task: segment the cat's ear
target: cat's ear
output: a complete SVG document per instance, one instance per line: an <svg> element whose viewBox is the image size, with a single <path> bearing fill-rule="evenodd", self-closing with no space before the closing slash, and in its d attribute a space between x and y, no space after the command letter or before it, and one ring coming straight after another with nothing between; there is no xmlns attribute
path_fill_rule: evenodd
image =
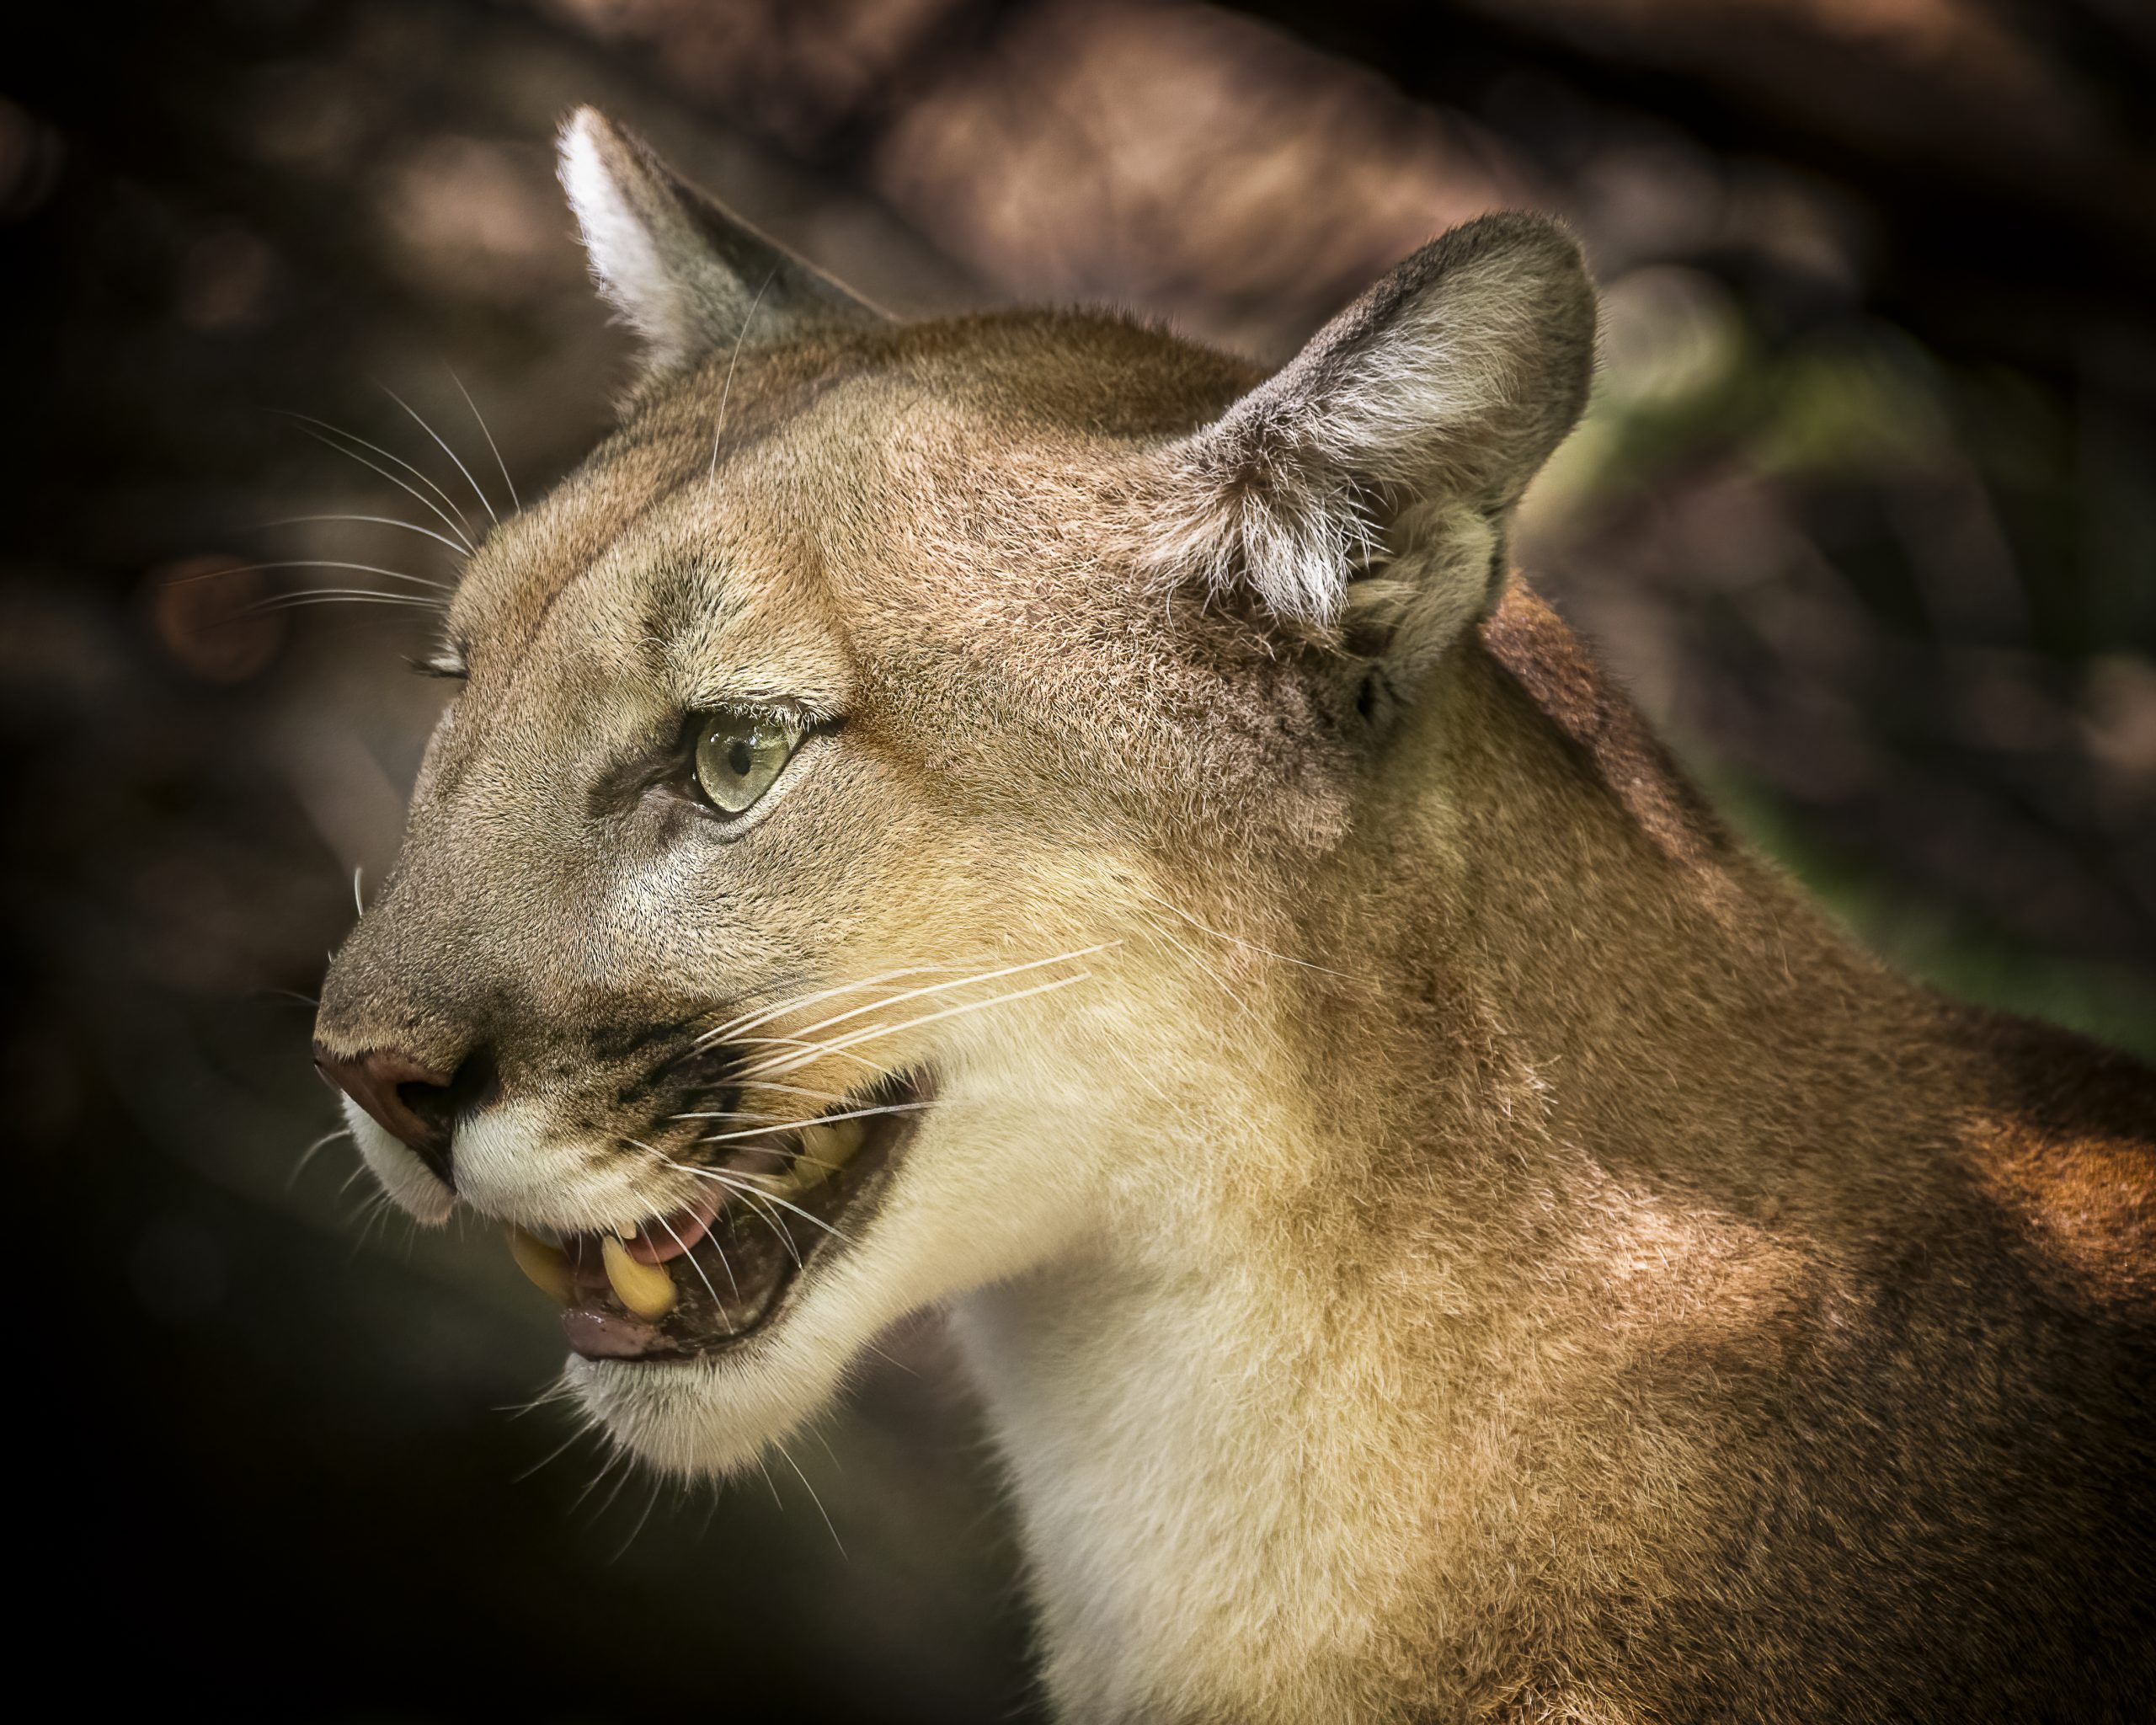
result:
<svg viewBox="0 0 2156 1725"><path fill-rule="evenodd" d="M1483 216L1418 250L1324 328L1292 361L1214 423L1164 451L1155 473L1152 560L1171 578L1246 590L1274 614L1385 637L1380 650L1411 660L1432 656L1486 609L1502 578L1507 518L1529 481L1579 418L1588 394L1595 351L1596 299L1577 244L1553 221L1518 213Z"/></svg>
<svg viewBox="0 0 2156 1725"><path fill-rule="evenodd" d="M605 297L642 339L647 374L670 371L744 339L776 336L817 324L861 324L881 321L882 312L761 234L675 174L644 142L590 107L578 110L562 130L558 153L559 174L581 231L590 267Z"/></svg>

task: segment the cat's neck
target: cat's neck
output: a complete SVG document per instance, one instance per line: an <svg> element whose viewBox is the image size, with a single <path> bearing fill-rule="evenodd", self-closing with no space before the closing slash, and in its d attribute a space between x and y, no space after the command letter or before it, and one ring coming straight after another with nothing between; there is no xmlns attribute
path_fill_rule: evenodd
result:
<svg viewBox="0 0 2156 1725"><path fill-rule="evenodd" d="M1326 1718L1372 1704L1341 1686L1367 1683L1455 1554L1446 1540L1505 1480L1480 1477L1468 1429L1522 1323L1594 1326L1591 1310L1560 1311L1530 1269L1573 1204L1584 1227L1606 1225L1620 1197L1601 1151L1654 1122L1656 1141L1623 1144L1628 1161L1742 1156L1748 1118L1785 1119L1790 1085L1840 1081L1794 1039L1784 1059L1759 1052L1832 1011L1884 1010L1894 985L1726 839L1616 697L1589 681L1556 621L1535 608L1518 639L1470 647L1405 750L1417 752L1406 781L1314 899L1343 908L1309 928L1310 959L1273 998L1289 1001L1299 1090L1245 1089L1238 1125L1164 1138L1150 1154L1173 1174L1135 1185L1114 1226L1066 1261L971 1298L958 1323L1015 1487L1049 1647L1050 1685L1073 1717L1176 1717L1180 1696L1204 1696L1209 1717ZM1694 1058L1657 1057L1673 1024L1692 1027Z"/></svg>

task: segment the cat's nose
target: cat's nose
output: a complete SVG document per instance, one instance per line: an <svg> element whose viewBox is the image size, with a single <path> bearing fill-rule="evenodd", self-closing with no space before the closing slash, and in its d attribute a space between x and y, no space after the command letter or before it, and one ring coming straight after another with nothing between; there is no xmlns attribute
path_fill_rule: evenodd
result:
<svg viewBox="0 0 2156 1725"><path fill-rule="evenodd" d="M314 1052L317 1068L393 1136L410 1148L443 1183L452 1185L451 1147L457 1116L476 1103L483 1083L474 1060L467 1060L449 1074L395 1049L373 1049L352 1056L338 1056L318 1042Z"/></svg>

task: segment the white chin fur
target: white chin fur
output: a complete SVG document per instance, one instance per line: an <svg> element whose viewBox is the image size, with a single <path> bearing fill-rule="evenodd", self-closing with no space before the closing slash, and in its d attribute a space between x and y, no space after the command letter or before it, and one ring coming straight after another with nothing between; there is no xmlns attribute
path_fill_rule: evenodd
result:
<svg viewBox="0 0 2156 1725"><path fill-rule="evenodd" d="M652 1467L677 1477L728 1476L749 1467L768 1449L825 1407L839 1390L848 1354L836 1350L821 1357L790 1347L776 1333L723 1357L642 1365L571 1358L565 1376L584 1407L600 1420L613 1439Z"/></svg>
<svg viewBox="0 0 2156 1725"><path fill-rule="evenodd" d="M392 1201L421 1224L435 1227L445 1224L455 1206L455 1194L423 1164L410 1149L398 1140L348 1097L342 1103L348 1125L364 1161Z"/></svg>

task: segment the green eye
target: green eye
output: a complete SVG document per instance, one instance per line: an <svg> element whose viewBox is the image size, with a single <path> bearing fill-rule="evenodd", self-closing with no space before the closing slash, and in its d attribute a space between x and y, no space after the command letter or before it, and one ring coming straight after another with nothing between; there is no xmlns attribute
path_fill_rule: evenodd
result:
<svg viewBox="0 0 2156 1725"><path fill-rule="evenodd" d="M799 727L779 713L740 713L712 714L700 724L694 757L694 771L698 785L711 804L722 814L737 815L744 813L763 796L784 768L802 739Z"/></svg>

